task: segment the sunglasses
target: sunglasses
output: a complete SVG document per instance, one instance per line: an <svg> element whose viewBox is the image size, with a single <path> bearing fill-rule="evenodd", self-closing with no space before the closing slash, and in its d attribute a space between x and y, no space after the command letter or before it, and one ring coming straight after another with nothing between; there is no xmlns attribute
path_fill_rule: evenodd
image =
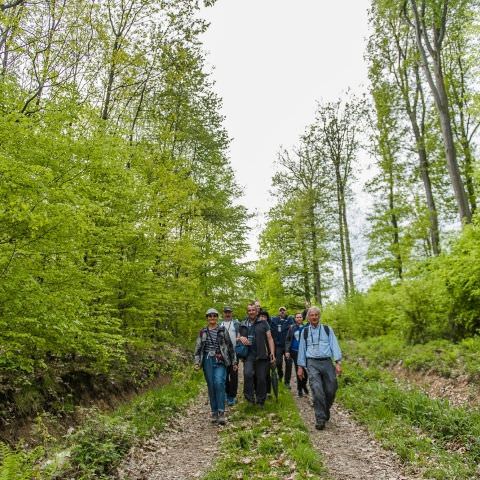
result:
<svg viewBox="0 0 480 480"><path fill-rule="evenodd" d="M216 314L208 314L208 317L218 317L218 315Z"/></svg>

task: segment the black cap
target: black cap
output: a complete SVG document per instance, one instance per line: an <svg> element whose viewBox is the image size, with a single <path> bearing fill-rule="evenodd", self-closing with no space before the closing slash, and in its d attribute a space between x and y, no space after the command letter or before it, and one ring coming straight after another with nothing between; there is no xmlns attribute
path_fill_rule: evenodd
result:
<svg viewBox="0 0 480 480"><path fill-rule="evenodd" d="M225 306L223 309L224 312L228 312L228 311L232 312L233 311L232 307L228 306Z"/></svg>

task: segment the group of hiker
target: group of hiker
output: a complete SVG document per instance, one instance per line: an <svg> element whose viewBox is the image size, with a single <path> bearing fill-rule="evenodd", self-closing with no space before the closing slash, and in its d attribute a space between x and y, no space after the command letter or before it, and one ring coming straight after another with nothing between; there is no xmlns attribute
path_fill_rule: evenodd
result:
<svg viewBox="0 0 480 480"><path fill-rule="evenodd" d="M341 374L341 351L333 329L321 323L321 310L314 306L288 317L286 308L282 306L278 311L278 315L271 318L268 312L260 307L260 301L248 304L246 318L241 322L233 318L233 309L226 305L223 310L223 319L219 322L219 312L212 307L206 311L207 325L200 331L196 342L194 360L196 369L202 368L207 383L212 422L222 425L226 424L225 413L225 405L232 406L236 404L238 391L238 373L239 361L243 362L243 372L244 376L243 393L246 401L262 408L271 392L271 368L276 368L276 374L288 389L291 389L292 363L295 368L297 392L299 397L310 394L307 384L308 380L312 397L317 429L322 430L330 417L330 409L333 403L337 389L337 376Z"/></svg>

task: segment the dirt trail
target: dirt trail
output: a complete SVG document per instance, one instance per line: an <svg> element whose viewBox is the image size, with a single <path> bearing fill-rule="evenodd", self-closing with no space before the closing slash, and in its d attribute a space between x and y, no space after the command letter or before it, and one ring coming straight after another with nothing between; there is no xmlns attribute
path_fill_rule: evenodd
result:
<svg viewBox="0 0 480 480"><path fill-rule="evenodd" d="M185 412L175 417L163 432L139 446L133 448L126 459L118 470L118 478L124 480L177 480L200 479L212 465L212 452L218 451L220 447L219 427L210 423L209 418L210 411L205 387L198 398L194 398ZM313 408L309 397L297 398L295 384L291 390L309 432L314 446L321 453L332 480L412 480L421 477L405 473L402 464L394 453L385 450L369 434L366 430L352 419L349 413L336 404L332 411L332 418L324 431L316 431Z"/></svg>
<svg viewBox="0 0 480 480"><path fill-rule="evenodd" d="M398 457L392 452L383 449L377 441L373 439L365 429L351 418L350 414L339 406L334 404L331 420L327 424L325 430L319 431L315 429L315 420L313 408L309 397L300 398L294 395L298 408L309 431L312 443L319 453L323 456L325 464L332 478L336 480L410 480L422 477L405 473L404 469Z"/></svg>
<svg viewBox="0 0 480 480"><path fill-rule="evenodd" d="M211 465L212 453L218 450L219 436L219 427L210 423L210 410L205 387L200 395L194 399L183 414L175 416L165 430L145 443L131 450L126 460L118 470L118 478L132 480L183 480L200 478Z"/></svg>

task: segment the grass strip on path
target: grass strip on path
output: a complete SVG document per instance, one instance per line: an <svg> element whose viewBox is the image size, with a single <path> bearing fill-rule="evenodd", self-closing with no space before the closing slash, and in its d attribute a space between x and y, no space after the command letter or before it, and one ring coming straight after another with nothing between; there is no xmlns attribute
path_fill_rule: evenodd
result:
<svg viewBox="0 0 480 480"><path fill-rule="evenodd" d="M13 450L4 445L0 445L0 480L80 479L85 480L113 479L116 468L133 445L163 429L172 415L182 409L193 398L197 396L204 382L202 374L189 367L181 373L175 373L170 384L155 388L139 396L110 414L93 413L78 430L61 441L47 442L44 446L25 453L20 446L18 450Z"/></svg>
<svg viewBox="0 0 480 480"><path fill-rule="evenodd" d="M390 373L374 368L364 368L357 364L348 365L341 379L338 398L344 406L353 411L355 418L368 426L385 447L395 451L405 463L415 470L421 469L425 478L444 480L470 480L479 476L478 464L480 460L480 412L451 407L447 401L431 399L418 389L408 388L395 380Z"/></svg>
<svg viewBox="0 0 480 480"><path fill-rule="evenodd" d="M282 387L280 391L278 403L274 399L267 400L264 409L241 400L230 415L227 427L221 432L222 448L217 454L217 461L210 472L204 476L204 480L241 479L245 480L262 479L276 480L281 479L329 479L321 459L313 447L306 428L299 414L291 393Z"/></svg>

